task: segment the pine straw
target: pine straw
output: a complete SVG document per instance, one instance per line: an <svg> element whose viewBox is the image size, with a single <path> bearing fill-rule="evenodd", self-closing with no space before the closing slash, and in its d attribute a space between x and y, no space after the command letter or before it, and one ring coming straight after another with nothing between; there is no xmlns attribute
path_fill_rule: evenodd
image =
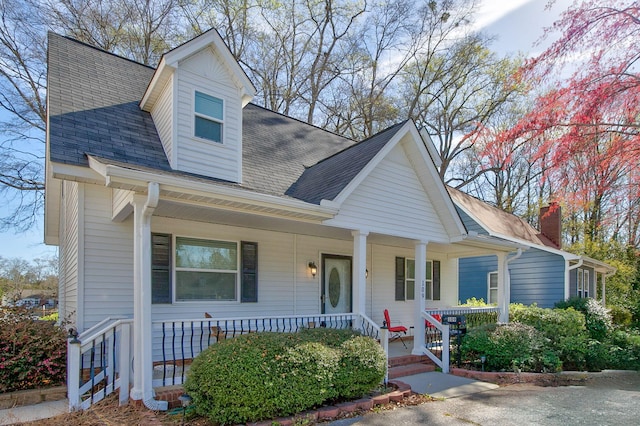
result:
<svg viewBox="0 0 640 426"><path fill-rule="evenodd" d="M118 406L117 394L113 394L93 406L89 410L66 414L47 419L24 423L20 423L16 425L61 426L131 426L135 425L150 426L180 425L182 421L182 415L172 415L165 413L154 413L143 406L130 403L125 406ZM425 395L412 394L399 402L389 402L388 404L376 406L372 411L394 410L401 407L422 404L434 400ZM211 426L215 425L204 418L199 417L189 419L183 424L191 426ZM366 414L366 411L361 411L340 416L334 419L327 419L327 421L337 420L338 418L353 417ZM304 423L309 425L314 423Z"/></svg>

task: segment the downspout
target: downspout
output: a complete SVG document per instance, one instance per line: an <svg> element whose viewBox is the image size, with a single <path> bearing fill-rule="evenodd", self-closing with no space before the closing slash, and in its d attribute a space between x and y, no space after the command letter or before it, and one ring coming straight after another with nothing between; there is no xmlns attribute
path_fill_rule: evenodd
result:
<svg viewBox="0 0 640 426"><path fill-rule="evenodd" d="M569 260L566 260L565 277L565 295L564 299L567 300L570 298L570 271L578 268L583 265L584 260L581 256L578 261L579 262L572 266L569 265Z"/></svg>
<svg viewBox="0 0 640 426"><path fill-rule="evenodd" d="M149 409L155 411L167 411L169 402L156 400L153 388L152 340L151 291L151 243L150 239L151 229L151 221L154 211L158 204L160 191L158 182L149 182L147 199L142 209L138 238L140 239L141 257L137 259L140 263L141 293L141 336L137 336L143 341L142 348L142 355L143 361L142 370L143 378L142 382L143 404Z"/></svg>
<svg viewBox="0 0 640 426"><path fill-rule="evenodd" d="M522 249L518 247L516 254L509 258L505 259L504 270L504 287L505 287L503 296L505 301L502 309L506 311L501 315L503 321L500 322L509 322L509 315L510 293L510 279L509 264L513 261L521 257L522 253Z"/></svg>

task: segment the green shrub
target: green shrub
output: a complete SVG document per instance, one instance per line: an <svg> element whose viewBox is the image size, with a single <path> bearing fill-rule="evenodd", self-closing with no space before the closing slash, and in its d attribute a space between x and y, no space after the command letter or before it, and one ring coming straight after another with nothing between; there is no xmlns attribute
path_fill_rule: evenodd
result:
<svg viewBox="0 0 640 426"><path fill-rule="evenodd" d="M591 338L604 342L612 328L612 319L608 309L604 308L601 303L592 298L581 298L573 297L567 300L559 302L555 304L556 308L561 309L565 309L572 308L584 314L585 318L585 326Z"/></svg>
<svg viewBox="0 0 640 426"><path fill-rule="evenodd" d="M321 405L325 402L341 398L359 397L375 388L383 380L386 369L386 357L380 345L370 338L359 336L351 330L310 329L297 333L256 333L236 337L211 346L194 359L185 383L185 389L193 398L196 412L216 423L224 424L249 422L289 415Z"/></svg>
<svg viewBox="0 0 640 426"><path fill-rule="evenodd" d="M477 363L481 356L486 357L485 368L491 371L528 371L532 372L549 371L559 371L561 363L557 356L551 351L546 348L548 340L538 331L534 327L514 322L501 325L492 324L484 325L469 331L464 338L461 345L462 358L468 362Z"/></svg>
<svg viewBox="0 0 640 426"><path fill-rule="evenodd" d="M640 370L640 334L637 332L631 332L620 330L612 332L610 343L610 363L606 368L633 370Z"/></svg>
<svg viewBox="0 0 640 426"><path fill-rule="evenodd" d="M63 384L66 378L66 332L49 321L43 321L32 318L26 310L17 308L2 310L0 320L0 393L18 390L32 389Z"/></svg>
<svg viewBox="0 0 640 426"><path fill-rule="evenodd" d="M386 355L379 344L374 340L370 338L360 336L351 339L342 343L340 347L342 355L338 371L337 370L334 384L335 384L337 395L342 398L350 399L362 396L382 382L385 376L387 361Z"/></svg>
<svg viewBox="0 0 640 426"><path fill-rule="evenodd" d="M608 306L612 319L612 323L617 326L622 327L629 327L632 323L633 315L631 311L627 308L622 306L614 305L610 305L612 306Z"/></svg>
<svg viewBox="0 0 640 426"><path fill-rule="evenodd" d="M529 325L540 331L549 341L548 349L555 353L561 359L563 370L583 370L586 366L586 356L588 349L588 335L585 324L585 316L571 307L564 309L549 309L533 306L527 307L519 306L515 309L511 309L511 320Z"/></svg>

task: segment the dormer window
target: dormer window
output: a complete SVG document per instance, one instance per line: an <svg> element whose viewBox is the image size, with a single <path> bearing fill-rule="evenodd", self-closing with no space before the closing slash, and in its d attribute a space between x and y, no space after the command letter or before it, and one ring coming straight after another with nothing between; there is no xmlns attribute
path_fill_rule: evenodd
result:
<svg viewBox="0 0 640 426"><path fill-rule="evenodd" d="M194 132L195 136L204 139L218 143L222 143L223 127L223 100L197 91L195 93L195 119Z"/></svg>

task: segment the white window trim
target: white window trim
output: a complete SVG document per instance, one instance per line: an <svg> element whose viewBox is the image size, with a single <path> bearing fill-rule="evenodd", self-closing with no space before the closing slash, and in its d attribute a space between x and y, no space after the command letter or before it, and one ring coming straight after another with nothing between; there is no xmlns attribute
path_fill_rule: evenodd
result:
<svg viewBox="0 0 640 426"><path fill-rule="evenodd" d="M583 295L585 298L590 297L590 281L589 283L590 275L590 271L585 269L583 271Z"/></svg>
<svg viewBox="0 0 640 426"><path fill-rule="evenodd" d="M188 304L199 303L234 304L240 304L240 271L241 267L240 252L240 241L201 237L202 236L195 236L179 235L173 234L172 237L172 298L172 303L184 303ZM235 296L234 300L197 299L195 300L177 300L177 287L178 285L177 272L180 271L213 272L232 273L228 270L208 269L191 268L177 267L177 238L188 238L209 241L213 241L227 243L233 243L236 245Z"/></svg>
<svg viewBox="0 0 640 426"><path fill-rule="evenodd" d="M225 111L225 100L222 98L211 94L201 90L194 89L192 97L192 110L194 118L192 121L192 134L195 139L209 143L213 143L217 145L224 145L225 135L225 128L224 130L226 120ZM222 120L200 113L196 112L196 108L195 104L196 98L196 93L200 93L204 95L209 96L222 101ZM221 126L221 138L220 142L198 136L195 133L195 117L199 117L213 122L219 123Z"/></svg>
<svg viewBox="0 0 640 426"><path fill-rule="evenodd" d="M575 271L577 272L576 279L576 293L577 297L582 298L584 297L584 280L583 269L579 268Z"/></svg>
<svg viewBox="0 0 640 426"><path fill-rule="evenodd" d="M498 285L497 280L498 271L492 271L487 274L487 298L486 300L489 305L498 303L497 300ZM496 288L492 288L496 290L496 299L495 301L491 301L491 289L492 291L491 282L491 276L494 275L495 273L496 279Z"/></svg>
<svg viewBox="0 0 640 426"><path fill-rule="evenodd" d="M419 292L415 285L415 258L405 258L405 301L415 301L415 293ZM433 301L433 260L427 259L426 264L431 266L431 279L425 279L425 300ZM408 299L408 287L407 283L410 281L414 281L414 299ZM414 261L414 278L408 278L408 261L410 260ZM431 291L429 292L426 291L427 286L431 286ZM426 298L427 294L431 294L431 298Z"/></svg>

